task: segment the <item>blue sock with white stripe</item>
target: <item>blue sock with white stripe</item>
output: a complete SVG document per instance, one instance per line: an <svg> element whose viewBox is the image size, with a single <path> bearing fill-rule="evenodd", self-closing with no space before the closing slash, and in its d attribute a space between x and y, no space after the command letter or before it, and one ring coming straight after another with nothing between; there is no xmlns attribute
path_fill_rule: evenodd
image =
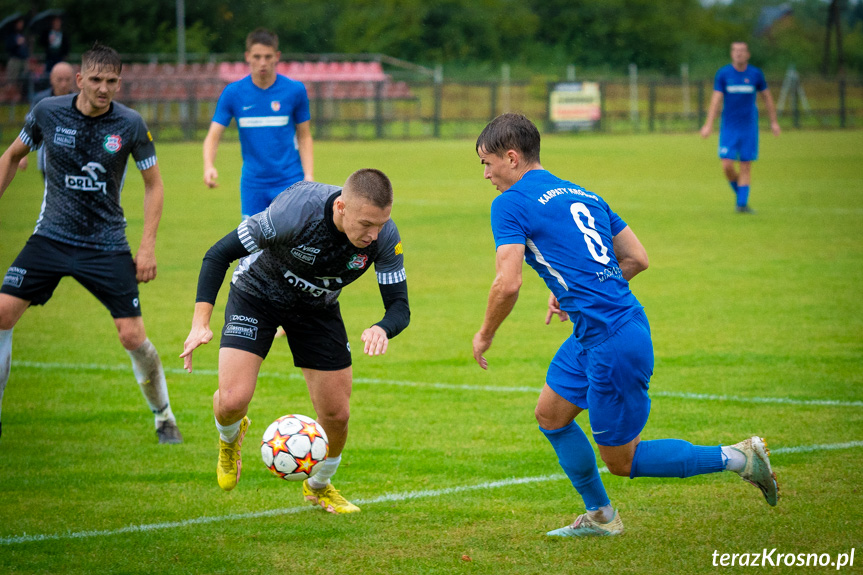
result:
<svg viewBox="0 0 863 575"><path fill-rule="evenodd" d="M641 477L676 477L683 478L698 475L723 471L725 467L721 446L698 446L686 441L677 439L660 439L638 442L631 466L630 478Z"/></svg>
<svg viewBox="0 0 863 575"><path fill-rule="evenodd" d="M748 205L748 199L750 191L750 185L744 186L738 186L737 193L737 206L742 207Z"/></svg>
<svg viewBox="0 0 863 575"><path fill-rule="evenodd" d="M600 478L593 447L580 427L573 421L569 425L557 430L548 430L539 428L551 443L558 457L559 463L570 480L573 486L583 499L587 510L596 510L611 504Z"/></svg>

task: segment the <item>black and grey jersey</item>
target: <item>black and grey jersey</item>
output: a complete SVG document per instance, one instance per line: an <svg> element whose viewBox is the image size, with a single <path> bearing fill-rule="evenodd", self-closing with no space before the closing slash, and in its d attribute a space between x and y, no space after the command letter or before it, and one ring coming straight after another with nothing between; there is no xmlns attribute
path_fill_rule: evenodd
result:
<svg viewBox="0 0 863 575"><path fill-rule="evenodd" d="M377 239L365 248L356 248L333 222L333 203L341 191L340 187L310 182L299 182L276 197L267 209L243 222L237 229L238 238L251 255L242 259L234 273L232 283L236 288L286 309L298 306L325 307L335 303L342 288L357 279L374 263L378 284L393 284L406 281L401 241L396 225L391 219L386 222Z"/></svg>
<svg viewBox="0 0 863 575"><path fill-rule="evenodd" d="M77 94L47 98L39 102L28 115L19 138L32 149L44 148L46 183L43 204L34 233L68 244L109 251L130 249L125 232L126 222L120 200L130 153L141 171L156 166L155 147L146 125L140 114L121 104L114 102L106 113L96 117L85 116L75 106Z"/></svg>

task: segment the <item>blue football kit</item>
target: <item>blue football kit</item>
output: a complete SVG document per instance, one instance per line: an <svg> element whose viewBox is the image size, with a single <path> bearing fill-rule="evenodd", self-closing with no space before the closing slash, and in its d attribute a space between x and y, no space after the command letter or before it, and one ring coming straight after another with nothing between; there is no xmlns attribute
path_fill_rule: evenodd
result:
<svg viewBox="0 0 863 575"><path fill-rule="evenodd" d="M573 332L557 352L548 369L546 383L559 396L588 412L593 441L602 446L624 446L639 437L648 419L651 404L648 391L654 360L650 329L644 310L629 288L614 252L613 238L628 226L599 196L544 170L531 170L492 202L491 219L496 248L511 244L525 245L525 260L541 276L573 323ZM676 438L638 442L631 466L630 476L683 477L725 469L720 447L698 446ZM540 428L554 448L562 468L590 511L610 504L597 468L593 447L574 420L562 428L551 430Z"/></svg>
<svg viewBox="0 0 863 575"><path fill-rule="evenodd" d="M619 266L613 248L613 237L628 226L601 197L544 170L530 170L517 183L493 201L491 213L495 245L525 244L525 259L545 282L573 323L573 333L562 346L549 367L546 382L562 397L589 412L594 439L602 445L622 445L637 437L646 422L651 404L646 390L654 366L649 327L641 305L630 290ZM617 337L621 329L627 333L627 337Z"/></svg>
<svg viewBox="0 0 863 575"><path fill-rule="evenodd" d="M305 178L298 150L296 135L296 125L310 120L309 102L306 90L302 83L277 74L275 83L266 89L261 89L253 83L251 75L226 86L218 101L213 121L227 127L234 117L237 121L243 159L241 179L241 208L243 216L251 216L264 210L278 194L293 184Z"/></svg>
<svg viewBox="0 0 863 575"><path fill-rule="evenodd" d="M719 154L720 158L744 161L755 161L758 155L758 112L756 104L757 93L768 89L765 77L760 69L750 65L742 72L737 70L730 64L723 67L717 72L714 82L714 90L722 93L724 102L721 119L719 146Z"/></svg>

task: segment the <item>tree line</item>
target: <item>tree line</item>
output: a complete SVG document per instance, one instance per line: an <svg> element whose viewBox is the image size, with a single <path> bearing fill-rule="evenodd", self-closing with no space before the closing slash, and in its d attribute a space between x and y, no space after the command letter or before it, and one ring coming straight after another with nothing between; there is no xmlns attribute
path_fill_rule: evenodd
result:
<svg viewBox="0 0 863 575"><path fill-rule="evenodd" d="M755 64L778 70L793 64L802 72L821 71L824 64L829 2L822 0L795 0L783 3L773 0L525 0L185 0L186 52L200 58L212 54L242 54L246 33L261 25L278 32L282 53L380 53L428 66L490 70L505 62L518 69L546 73L571 64L587 74L624 75L630 63L657 74L678 74L683 63L695 74L707 74L728 61L729 43L738 40L749 42ZM106 3L100 0L0 0L0 18L18 11L32 15L49 8L64 9L66 28L72 34L72 52L80 53L97 39L125 54L177 53L176 0ZM845 68L850 74L863 72L863 0L838 0ZM765 8L776 8L780 3L789 6L791 11L761 29ZM825 72L835 74L835 45Z"/></svg>

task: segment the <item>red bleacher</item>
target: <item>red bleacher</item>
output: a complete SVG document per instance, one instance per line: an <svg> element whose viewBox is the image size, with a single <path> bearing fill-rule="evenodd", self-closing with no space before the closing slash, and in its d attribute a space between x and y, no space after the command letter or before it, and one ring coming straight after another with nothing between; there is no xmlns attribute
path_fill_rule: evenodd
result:
<svg viewBox="0 0 863 575"><path fill-rule="evenodd" d="M249 74L249 66L244 62L223 62L219 63L196 63L184 65L135 63L124 66L123 73L124 91L131 100L183 101L192 97L198 100L216 100L224 87L229 83L241 79ZM405 99L413 97L409 86L404 82L395 82L384 71L380 62L322 62L291 61L277 63L277 73L305 83L310 99L364 100L377 98L378 92L383 99Z"/></svg>

